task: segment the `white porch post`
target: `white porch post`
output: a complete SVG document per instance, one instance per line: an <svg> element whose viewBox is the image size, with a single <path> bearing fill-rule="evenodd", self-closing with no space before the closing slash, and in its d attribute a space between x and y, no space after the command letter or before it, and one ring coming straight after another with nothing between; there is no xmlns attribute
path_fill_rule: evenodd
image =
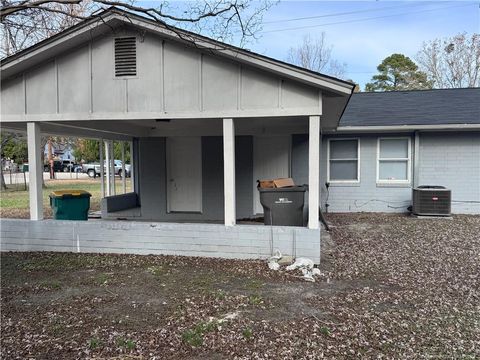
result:
<svg viewBox="0 0 480 360"><path fill-rule="evenodd" d="M224 162L224 216L225 226L234 226L236 223L236 204L235 181L235 138L234 119L223 119L223 140Z"/></svg>
<svg viewBox="0 0 480 360"><path fill-rule="evenodd" d="M125 158L125 143L123 140L121 143L121 153L122 169L121 173L122 177L122 184L123 194L127 193L126 192L126 177Z"/></svg>
<svg viewBox="0 0 480 360"><path fill-rule="evenodd" d="M112 195L116 195L115 173L114 153L114 144L113 140L110 140L109 142L110 154L110 159L111 163L110 164L111 168L110 172L111 178L111 189Z"/></svg>
<svg viewBox="0 0 480 360"><path fill-rule="evenodd" d="M106 156L105 162L101 164L101 167L105 167L106 171L106 192L107 196L111 196L110 167L110 159L109 142L105 140L104 144L105 148L105 158Z"/></svg>
<svg viewBox="0 0 480 360"><path fill-rule="evenodd" d="M134 177L136 175L134 171L134 160L133 145L133 141L130 141L129 145L130 147L130 172L131 190L133 192L135 192Z"/></svg>
<svg viewBox="0 0 480 360"><path fill-rule="evenodd" d="M308 228L313 229L319 229L319 212L320 190L319 170L320 158L320 116L310 116L309 119L309 194Z"/></svg>
<svg viewBox="0 0 480 360"><path fill-rule="evenodd" d="M27 125L28 158L29 164L29 194L30 216L30 220L43 220L43 197L42 190L43 170L41 160L41 141L40 127L38 123L30 122Z"/></svg>
<svg viewBox="0 0 480 360"><path fill-rule="evenodd" d="M104 154L103 149L104 143L103 139L100 139L99 144L100 165L100 170L101 190L101 197L104 198L105 196L105 188L104 169L103 165L104 163Z"/></svg>

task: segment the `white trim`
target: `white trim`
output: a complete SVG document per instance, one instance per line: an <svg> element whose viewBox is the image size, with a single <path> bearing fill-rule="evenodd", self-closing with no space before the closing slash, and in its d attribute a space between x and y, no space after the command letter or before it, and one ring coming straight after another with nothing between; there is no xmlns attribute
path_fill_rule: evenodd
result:
<svg viewBox="0 0 480 360"><path fill-rule="evenodd" d="M130 154L130 172L131 190L132 192L136 192L135 183L135 175L136 177L134 166L135 166L134 157L134 143L132 139L130 142L129 140Z"/></svg>
<svg viewBox="0 0 480 360"><path fill-rule="evenodd" d="M110 156L111 156L109 148L109 140L104 140L105 154L105 160L103 164L100 164L100 167L105 167L106 173L106 193L107 197L112 195L111 188L111 183L110 174L111 170L110 165Z"/></svg>
<svg viewBox="0 0 480 360"><path fill-rule="evenodd" d="M121 152L122 170L121 168L122 174L122 189L124 195L127 192L126 189L126 176L125 157L125 143L122 141L120 142L121 146Z"/></svg>
<svg viewBox="0 0 480 360"><path fill-rule="evenodd" d="M27 139L28 151L29 173L29 196L30 218L32 220L43 220L44 215L43 212L43 192L42 188L43 168L41 161L41 153L43 149L41 149L41 140L40 125L35 123L27 123Z"/></svg>
<svg viewBox="0 0 480 360"><path fill-rule="evenodd" d="M359 137L351 137L347 138L329 138L327 141L327 182L333 184L360 184L360 149L361 151L360 141L361 141ZM330 141L347 141L356 140L357 142L357 159L350 159L350 161L357 161L357 180L330 180Z"/></svg>
<svg viewBox="0 0 480 360"><path fill-rule="evenodd" d="M320 130L321 129L320 122L320 116L309 116L309 161L308 176L309 184L308 199L309 203L308 214L308 227L311 229L319 229L319 223L320 189L320 137L321 139Z"/></svg>
<svg viewBox="0 0 480 360"><path fill-rule="evenodd" d="M110 165L111 169L110 173L111 177L111 189L112 195L116 195L116 191L115 174L116 174L115 169L115 165L114 146L114 142L113 140L109 140L110 158Z"/></svg>
<svg viewBox="0 0 480 360"><path fill-rule="evenodd" d="M331 133L363 132L390 131L395 132L402 131L425 130L480 130L480 124L444 124L442 125L404 125L382 126L341 126L337 127L336 131L332 131Z"/></svg>
<svg viewBox="0 0 480 360"><path fill-rule="evenodd" d="M412 155L411 146L411 137L378 137L377 140L376 163L376 184L411 184L411 159ZM403 162L407 161L407 180L395 180L379 179L380 161L392 161ZM407 158L384 158L380 159L380 144L381 140L408 140L407 149Z"/></svg>
<svg viewBox="0 0 480 360"><path fill-rule="evenodd" d="M224 222L225 226L234 226L236 223L236 200L235 177L235 134L234 119L223 119L223 147L224 169Z"/></svg>
<svg viewBox="0 0 480 360"><path fill-rule="evenodd" d="M97 120L101 121L116 120L125 121L123 120L174 119L206 119L227 118L277 117L302 116L309 116L308 114L320 112L318 107L303 107L301 108L295 108L281 109L277 108L263 109L255 109L239 110L235 109L225 110L215 110L201 111L197 110L149 112L130 112L126 113L122 111L114 112L97 112L93 113L85 112L74 113L48 114L1 114L2 118L2 123L15 122L34 122L39 121L43 122L56 121L76 121Z"/></svg>
<svg viewBox="0 0 480 360"><path fill-rule="evenodd" d="M105 170L104 166L101 165L105 163L104 157L104 153L103 149L104 145L104 140L100 138L99 145L100 168L100 172L101 188L101 197L105 199ZM94 166L94 172L96 175L96 171Z"/></svg>

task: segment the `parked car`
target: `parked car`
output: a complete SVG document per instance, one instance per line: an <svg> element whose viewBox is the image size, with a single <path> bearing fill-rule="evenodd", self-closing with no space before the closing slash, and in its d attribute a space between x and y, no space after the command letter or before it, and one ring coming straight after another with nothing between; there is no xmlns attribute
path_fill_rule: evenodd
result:
<svg viewBox="0 0 480 360"><path fill-rule="evenodd" d="M83 167L79 164L74 163L73 161L67 160L63 160L62 163L63 168L62 169L63 172L77 172L81 170L82 168Z"/></svg>
<svg viewBox="0 0 480 360"><path fill-rule="evenodd" d="M56 172L62 172L64 167L63 162L58 160L54 160L53 163L53 171ZM46 164L44 164L44 172L50 172L50 164L48 163Z"/></svg>
<svg viewBox="0 0 480 360"><path fill-rule="evenodd" d="M89 164L85 164L82 166L83 170L83 172L87 173L89 177L94 178L97 176L100 176L100 164L98 163L93 163ZM120 160L114 160L115 170L115 175L122 176L122 161ZM125 164L125 169L126 175L128 178L131 174L131 168L129 164ZM106 172L106 162L104 162L105 166L104 169L105 174Z"/></svg>

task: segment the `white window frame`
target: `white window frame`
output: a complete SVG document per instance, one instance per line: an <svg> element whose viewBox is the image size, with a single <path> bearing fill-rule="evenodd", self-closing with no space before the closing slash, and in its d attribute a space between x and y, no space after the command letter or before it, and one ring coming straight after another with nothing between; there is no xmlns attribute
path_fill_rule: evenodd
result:
<svg viewBox="0 0 480 360"><path fill-rule="evenodd" d="M355 137L353 138L329 138L327 142L327 179L328 183L335 184L356 184L360 183L360 138ZM337 160L343 161L342 160L348 161L347 160L351 161L356 160L357 162L357 180L330 180L330 161L331 163L330 154L330 143L333 141L351 141L353 140L357 141L357 159L334 159L334 161Z"/></svg>
<svg viewBox="0 0 480 360"><path fill-rule="evenodd" d="M376 168L376 180L377 184L411 184L411 163L412 159L411 141L411 137L378 137L377 140L377 145ZM407 180L398 180L380 179L380 173L379 175L380 165L380 161L396 161L403 162L407 161ZM380 144L382 140L408 140L407 147L407 158L380 158Z"/></svg>

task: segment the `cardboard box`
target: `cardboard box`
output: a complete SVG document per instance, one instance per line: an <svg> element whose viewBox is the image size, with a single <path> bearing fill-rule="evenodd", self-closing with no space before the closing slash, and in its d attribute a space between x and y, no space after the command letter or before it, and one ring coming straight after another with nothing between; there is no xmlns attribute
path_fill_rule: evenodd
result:
<svg viewBox="0 0 480 360"><path fill-rule="evenodd" d="M258 180L258 187L263 188L274 188L275 186L274 181L272 180Z"/></svg>
<svg viewBox="0 0 480 360"><path fill-rule="evenodd" d="M273 180L275 187L278 188L288 187L295 186L294 182L292 178L279 178L281 179L277 179Z"/></svg>
<svg viewBox="0 0 480 360"><path fill-rule="evenodd" d="M289 178L278 178L280 179L268 180L258 180L258 187L263 188L281 188L286 187L295 186L293 179Z"/></svg>

